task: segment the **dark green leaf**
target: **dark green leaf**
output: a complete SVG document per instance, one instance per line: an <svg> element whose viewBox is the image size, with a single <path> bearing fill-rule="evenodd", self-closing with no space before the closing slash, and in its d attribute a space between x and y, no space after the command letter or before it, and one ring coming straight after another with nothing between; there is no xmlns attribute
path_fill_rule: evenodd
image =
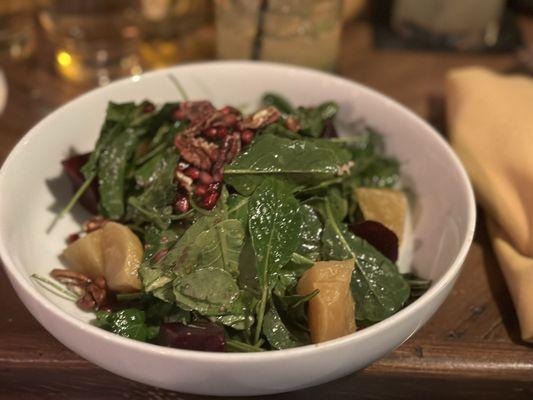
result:
<svg viewBox="0 0 533 400"><path fill-rule="evenodd" d="M356 304L356 318L377 321L383 320L398 311L405 303L409 296L409 286L405 280L399 273L396 266L372 246L362 239L357 237L348 230L346 225L337 221L326 198L325 208L327 217L322 238L323 244L323 257L327 260L343 260L355 257L356 263L351 282L352 293Z"/></svg>
<svg viewBox="0 0 533 400"><path fill-rule="evenodd" d="M299 238L299 243L295 252L313 260L317 260L320 258L321 238L323 227L319 217L313 208L309 205L304 205L300 207L300 212L302 215L302 223Z"/></svg>
<svg viewBox="0 0 533 400"><path fill-rule="evenodd" d="M147 341L153 339L157 333L157 329L148 326L145 322L145 315L144 311L132 308L109 313L105 312L98 312L96 324L102 328L124 337L141 341Z"/></svg>
<svg viewBox="0 0 533 400"><path fill-rule="evenodd" d="M305 136L317 138L322 136L325 128L326 121L334 117L338 111L338 105L333 102L326 102L314 108L306 108L300 107L296 110L295 115L300 124L300 133Z"/></svg>
<svg viewBox="0 0 533 400"><path fill-rule="evenodd" d="M324 143L301 140L293 140L280 138L272 135L260 135L255 142L239 155L234 162L225 168L225 181L240 193L244 195L250 195L266 178L274 176L294 186L301 185L314 185L333 178L339 173L339 168L343 164L343 160L331 146Z"/></svg>
<svg viewBox="0 0 533 400"><path fill-rule="evenodd" d="M302 220L298 203L287 186L281 181L268 177L258 188L251 197L249 201L249 230L257 261L258 278L261 290L261 297L257 319L258 323L256 328L255 343L258 342L262 328L263 319L271 289L282 266L288 262L297 245L298 235Z"/></svg>
<svg viewBox="0 0 533 400"><path fill-rule="evenodd" d="M244 230L248 230L248 205L249 197L242 196L238 194L233 194L229 196L227 205L228 209L228 218L235 219L240 221Z"/></svg>
<svg viewBox="0 0 533 400"><path fill-rule="evenodd" d="M285 114L292 114L294 110L292 106L289 101L282 97L281 95L273 93L266 93L262 99L262 105L266 107L269 106L273 106L277 108L281 112Z"/></svg>
<svg viewBox="0 0 533 400"><path fill-rule="evenodd" d="M273 301L271 301L270 306L264 317L263 333L272 347L276 349L285 349L300 346L305 343L301 343L291 332L285 325L277 311Z"/></svg>

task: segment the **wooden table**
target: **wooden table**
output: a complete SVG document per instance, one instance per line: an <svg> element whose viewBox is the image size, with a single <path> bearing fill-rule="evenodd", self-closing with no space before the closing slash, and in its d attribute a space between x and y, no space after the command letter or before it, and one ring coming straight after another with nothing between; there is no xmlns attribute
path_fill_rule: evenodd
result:
<svg viewBox="0 0 533 400"><path fill-rule="evenodd" d="M353 399L387 399L438 398L533 399L533 348L520 342L518 325L504 280L489 246L484 224L479 222L475 240L455 289L434 317L412 338L393 353L364 370L331 383L298 392L273 396L272 399ZM134 399L199 399L203 397L169 392L150 387L118 377L84 360L64 347L39 325L20 302L0 268L0 399L64 399L85 398ZM473 64L485 65L498 70L507 70L515 64L513 55L468 55L379 51L372 48L370 30L365 24L349 26L345 32L339 69L340 74L371 86L391 96L423 116L429 116L428 97L441 94L444 75L449 68ZM67 83L54 74L49 52L41 51L31 61L5 66L10 91L8 105L0 120L0 160L4 159L17 140L34 124L54 109L88 88Z"/></svg>

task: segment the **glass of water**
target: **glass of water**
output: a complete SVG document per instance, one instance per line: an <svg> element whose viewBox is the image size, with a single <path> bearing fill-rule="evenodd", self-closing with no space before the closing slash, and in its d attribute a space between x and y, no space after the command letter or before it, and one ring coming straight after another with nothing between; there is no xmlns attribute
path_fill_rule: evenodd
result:
<svg viewBox="0 0 533 400"><path fill-rule="evenodd" d="M140 38L140 12L138 0L45 0L39 16L39 20L55 47L55 62L56 68L60 74L69 80L83 82L94 82L100 85L104 85L114 78L127 75L135 75L141 73L142 69L138 53Z"/></svg>
<svg viewBox="0 0 533 400"><path fill-rule="evenodd" d="M217 56L223 59L258 59L302 65L327 70L334 69L338 51L342 22L342 0L216 0Z"/></svg>

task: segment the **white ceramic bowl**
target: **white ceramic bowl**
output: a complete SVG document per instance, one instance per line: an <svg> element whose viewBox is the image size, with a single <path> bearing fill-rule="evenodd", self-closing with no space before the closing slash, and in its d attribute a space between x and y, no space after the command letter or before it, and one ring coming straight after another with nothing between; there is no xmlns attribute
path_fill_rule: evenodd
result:
<svg viewBox="0 0 533 400"><path fill-rule="evenodd" d="M364 86L327 74L306 69L263 63L237 62L217 62L181 66L119 81L88 93L60 108L38 124L19 142L2 167L0 175L0 253L10 280L23 302L39 322L63 344L90 361L114 373L140 382L173 390L201 394L228 395L256 395L294 390L332 380L364 367L390 352L411 336L432 316L451 290L472 240L475 222L475 205L471 186L459 161L446 143L427 123L394 101ZM296 104L309 106L331 98L341 104L340 119L348 121L361 116L384 135L388 152L400 159L404 180L417 194L413 215L414 224L412 261L413 269L421 276L432 279L434 283L428 292L415 302L388 319L361 331L329 342L287 350L252 354L198 352L160 347L123 338L87 324L89 315L80 311L72 304L45 291L30 279L32 272L47 276L51 269L59 265L58 255L64 246L64 238L78 227L81 209L61 220L51 232L46 233L59 205L64 205L70 194L70 186L63 176L60 161L72 151L89 151L95 143L108 101L125 101L149 99L158 102L180 99L180 95L169 79L169 73L177 77L192 99L210 99L217 105L255 105L264 91L275 91L283 94Z"/></svg>

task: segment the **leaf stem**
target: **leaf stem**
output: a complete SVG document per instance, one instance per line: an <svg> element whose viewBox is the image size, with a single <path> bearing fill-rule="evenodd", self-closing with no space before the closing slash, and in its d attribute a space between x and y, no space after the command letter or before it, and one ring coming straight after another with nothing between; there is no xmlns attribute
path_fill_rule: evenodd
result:
<svg viewBox="0 0 533 400"><path fill-rule="evenodd" d="M168 76L169 78L177 89L182 97L184 101L188 101L189 99L188 95L179 81L174 75L170 74Z"/></svg>
<svg viewBox="0 0 533 400"><path fill-rule="evenodd" d="M254 342L256 345L259 341L262 329L263 322L266 309L266 305L268 298L269 287L268 285L264 285L262 291L262 295L261 299L259 303L259 309L257 319L257 324L254 338Z"/></svg>
<svg viewBox="0 0 533 400"><path fill-rule="evenodd" d="M80 197L81 197L91 184L95 177L94 175L93 175L83 183L80 187L72 197L69 202L56 216L47 230L47 232L50 232L58 221L60 219L64 217L72 208L76 204Z"/></svg>
<svg viewBox="0 0 533 400"><path fill-rule="evenodd" d="M48 279L34 273L30 277L35 280L38 284L50 292L58 296L71 301L75 301L79 299L79 296L73 292L69 290L64 288ZM53 287L56 291L52 290Z"/></svg>

